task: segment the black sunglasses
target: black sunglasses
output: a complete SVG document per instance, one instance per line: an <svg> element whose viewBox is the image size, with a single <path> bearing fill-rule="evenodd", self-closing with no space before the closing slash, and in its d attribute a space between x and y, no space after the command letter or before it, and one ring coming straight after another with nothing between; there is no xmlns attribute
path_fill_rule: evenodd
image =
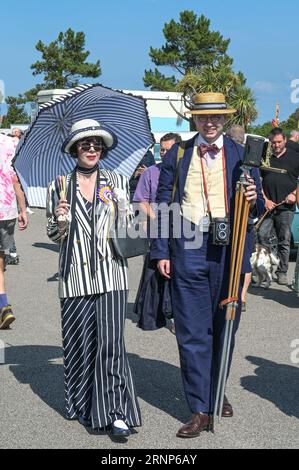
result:
<svg viewBox="0 0 299 470"><path fill-rule="evenodd" d="M103 146L102 142L98 140L93 140L89 141L85 140L87 141L82 141L78 143L78 146L84 151L88 151L92 145L94 149L96 152L100 152L98 151L102 150Z"/></svg>

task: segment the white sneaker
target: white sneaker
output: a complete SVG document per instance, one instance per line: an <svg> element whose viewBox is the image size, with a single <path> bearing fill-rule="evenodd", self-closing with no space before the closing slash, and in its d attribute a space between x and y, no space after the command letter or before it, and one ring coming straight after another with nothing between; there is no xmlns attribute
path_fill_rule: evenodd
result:
<svg viewBox="0 0 299 470"><path fill-rule="evenodd" d="M34 210L33 212L28 206L26 209L26 212L29 214L34 214Z"/></svg>

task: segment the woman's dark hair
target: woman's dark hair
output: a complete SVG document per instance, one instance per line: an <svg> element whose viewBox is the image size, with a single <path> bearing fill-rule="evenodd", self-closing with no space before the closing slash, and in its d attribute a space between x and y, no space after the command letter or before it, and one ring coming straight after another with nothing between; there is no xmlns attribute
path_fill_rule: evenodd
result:
<svg viewBox="0 0 299 470"><path fill-rule="evenodd" d="M69 152L72 157L77 158L78 158L77 151L77 144L81 141L88 139L89 138L82 138L74 143L70 148ZM101 143L102 147L102 151L100 159L104 159L107 155L108 150L106 145L102 137L96 137Z"/></svg>

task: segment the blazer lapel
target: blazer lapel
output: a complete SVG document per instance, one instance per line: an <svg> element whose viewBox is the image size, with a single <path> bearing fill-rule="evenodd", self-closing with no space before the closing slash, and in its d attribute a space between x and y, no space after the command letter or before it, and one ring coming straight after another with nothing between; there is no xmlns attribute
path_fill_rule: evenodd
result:
<svg viewBox="0 0 299 470"><path fill-rule="evenodd" d="M242 161L242 154L239 150L238 146L232 140L225 136L224 137L224 147L226 164L227 184L229 204L230 204L232 198L235 193L237 181L239 180L240 174L240 168Z"/></svg>
<svg viewBox="0 0 299 470"><path fill-rule="evenodd" d="M76 192L77 196L76 207L76 219L81 228L82 228L89 239L91 239L91 230L90 217L87 210L85 201L80 191L79 185L77 180ZM97 205L97 218L101 221L101 225L105 222L109 212L107 207L103 203L99 202ZM96 184L101 186L107 184L106 178L100 178L100 182ZM100 232L102 227L98 227Z"/></svg>
<svg viewBox="0 0 299 470"><path fill-rule="evenodd" d="M184 155L182 159L179 164L179 180L178 185L179 193L177 197L175 199L182 203L183 193L184 195L184 189L188 173L189 168L191 161L193 153L195 142L197 135L190 140L186 142L186 145Z"/></svg>
<svg viewBox="0 0 299 470"><path fill-rule="evenodd" d="M86 203L80 191L79 183L77 178L76 183L76 219L78 223L82 228L90 240L91 236L91 232L90 219L86 206Z"/></svg>
<svg viewBox="0 0 299 470"><path fill-rule="evenodd" d="M84 199L79 190L78 185L77 187L77 191L76 212L76 219L78 223L82 228L90 240L91 236L91 233L90 218L87 211Z"/></svg>

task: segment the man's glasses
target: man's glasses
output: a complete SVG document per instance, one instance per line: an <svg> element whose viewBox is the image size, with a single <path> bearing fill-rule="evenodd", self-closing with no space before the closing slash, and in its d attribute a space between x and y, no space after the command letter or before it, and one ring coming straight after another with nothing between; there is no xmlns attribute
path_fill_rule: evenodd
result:
<svg viewBox="0 0 299 470"><path fill-rule="evenodd" d="M101 142L102 141L83 141L78 144L78 146L84 151L89 151L92 145L96 153L102 150L103 146Z"/></svg>
<svg viewBox="0 0 299 470"><path fill-rule="evenodd" d="M221 119L222 115L197 115L196 118L196 120L202 123L210 122L214 123L218 123Z"/></svg>

